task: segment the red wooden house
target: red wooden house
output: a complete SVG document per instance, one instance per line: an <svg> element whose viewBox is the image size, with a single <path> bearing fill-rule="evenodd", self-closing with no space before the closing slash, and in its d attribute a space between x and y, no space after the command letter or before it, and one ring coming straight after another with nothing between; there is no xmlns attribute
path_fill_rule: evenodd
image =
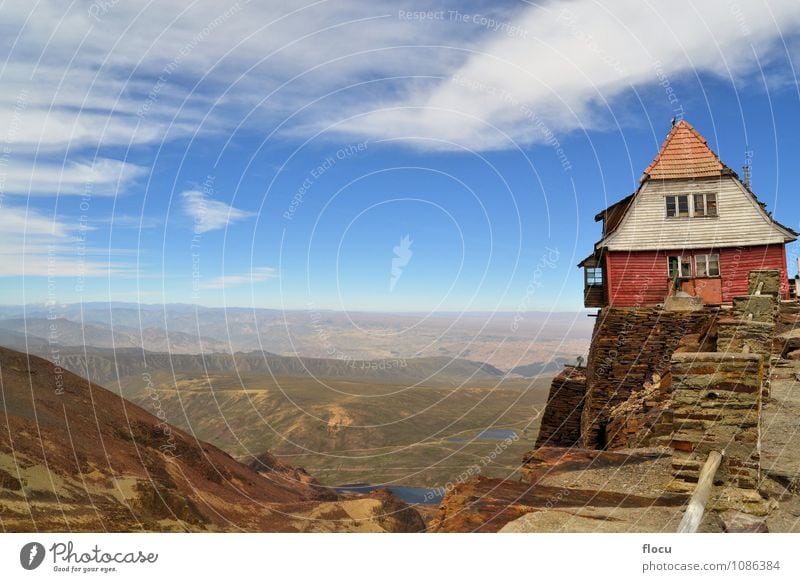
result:
<svg viewBox="0 0 800 582"><path fill-rule="evenodd" d="M602 239L596 243L594 252L579 264L585 271L585 307L656 305L661 303L677 288L702 298L706 304L722 304L747 293L748 272L755 269L780 269L782 274L782 293L787 297L788 287L785 244L797 239L798 233L778 223L734 172L720 161L701 135L687 122L681 121L674 125L653 162L646 168L636 192L603 210L594 218L603 223Z"/></svg>

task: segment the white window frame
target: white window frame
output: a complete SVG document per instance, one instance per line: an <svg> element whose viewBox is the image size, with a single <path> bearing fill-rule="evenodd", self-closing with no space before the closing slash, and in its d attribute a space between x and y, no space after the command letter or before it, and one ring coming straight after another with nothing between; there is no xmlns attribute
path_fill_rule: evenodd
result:
<svg viewBox="0 0 800 582"><path fill-rule="evenodd" d="M678 278L693 278L692 267L692 257L684 255L669 255L667 258L667 275L671 280L674 276L670 271L670 258L678 258ZM684 266L688 264L689 271L687 274L684 270Z"/></svg>
<svg viewBox="0 0 800 582"><path fill-rule="evenodd" d="M696 193L692 194L692 211L691 213L693 217L715 217L719 216L718 200L716 192L708 192L704 193ZM708 214L708 196L714 196L714 207L715 211L714 214ZM703 205L703 214L697 214L696 197L701 197Z"/></svg>
<svg viewBox="0 0 800 582"><path fill-rule="evenodd" d="M697 277L710 278L717 278L721 277L720 257L718 253L711 253L707 254L701 254L695 255L695 271ZM716 274L711 274L710 272L711 258L716 256Z"/></svg>
<svg viewBox="0 0 800 582"><path fill-rule="evenodd" d="M598 266L590 267L586 266L585 269L585 287L602 288L605 283L605 279L602 267Z"/></svg>
<svg viewBox="0 0 800 582"><path fill-rule="evenodd" d="M692 218L696 217L700 218L713 217L719 216L719 202L717 192L702 193L680 194L669 194L664 196L665 204L665 214L666 218ZM708 197L713 195L715 212L714 214L708 214ZM702 214L698 214L695 202L695 197L702 197ZM687 211L685 215L680 213L680 198L686 198L686 203ZM668 204L671 200L674 204L675 214L670 215Z"/></svg>
<svg viewBox="0 0 800 582"><path fill-rule="evenodd" d="M692 202L692 196L688 194L671 194L665 196L665 214L667 218L686 218L691 217L692 211L691 200ZM686 198L686 206L687 210L685 215L681 215L680 210L680 198ZM668 202L670 198L674 200L675 214L673 215L669 215Z"/></svg>

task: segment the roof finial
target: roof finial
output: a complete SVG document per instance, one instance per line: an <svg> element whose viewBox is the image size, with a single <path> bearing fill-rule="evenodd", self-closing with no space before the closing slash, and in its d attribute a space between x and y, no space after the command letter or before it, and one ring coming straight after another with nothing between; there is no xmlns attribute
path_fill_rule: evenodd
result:
<svg viewBox="0 0 800 582"><path fill-rule="evenodd" d="M676 117L672 117L671 120L671 126L674 127L676 125L677 119Z"/></svg>
<svg viewBox="0 0 800 582"><path fill-rule="evenodd" d="M753 152L748 147L745 151L745 162L743 168L743 182L745 187L750 191L751 183L751 161L753 156Z"/></svg>

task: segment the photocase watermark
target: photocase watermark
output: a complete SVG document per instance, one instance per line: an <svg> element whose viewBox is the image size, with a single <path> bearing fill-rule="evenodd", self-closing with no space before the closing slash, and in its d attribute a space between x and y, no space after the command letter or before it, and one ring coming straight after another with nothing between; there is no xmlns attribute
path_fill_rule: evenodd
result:
<svg viewBox="0 0 800 582"><path fill-rule="evenodd" d="M509 91L486 83L482 81L465 77L457 74L451 77L451 82L459 86L495 97L499 100L516 109L527 119L531 122L531 126L541 135L543 143L551 147L565 172L570 172L572 168L571 162L556 135L544 120L527 104L522 102Z"/></svg>
<svg viewBox="0 0 800 582"><path fill-rule="evenodd" d="M178 54L162 68L158 78L148 93L146 98L137 111L137 115L141 120L146 116L151 108L158 100L169 79L179 67L183 60L191 54L195 48L199 45L228 20L241 11L243 5L247 4L250 0L234 2L229 8L208 23L178 50Z"/></svg>
<svg viewBox="0 0 800 582"><path fill-rule="evenodd" d="M191 272L191 292L190 296L193 301L198 301L202 284L201 257L201 246L203 230L207 211L207 204L206 200L214 196L215 190L214 186L215 182L215 176L208 174L200 187L202 196L198 198L198 211L194 215L194 225L193 232L190 242Z"/></svg>
<svg viewBox="0 0 800 582"><path fill-rule="evenodd" d="M573 10L564 7L560 12L556 22L565 27L575 39L581 41L589 51L593 53L622 77L627 77L629 74L628 70L623 66L620 60L614 57L602 48L593 35L585 31L579 26L578 17Z"/></svg>
<svg viewBox="0 0 800 582"><path fill-rule="evenodd" d="M294 194L287 209L282 215L285 220L292 220L297 210L303 203L306 196L312 187L319 179L339 162L359 153L366 151L368 147L368 141L345 145L326 157L310 170L298 189Z"/></svg>
<svg viewBox="0 0 800 582"><path fill-rule="evenodd" d="M46 317L48 324L46 337L49 355L48 358L54 365L52 369L53 379L53 385L55 394L60 395L64 395L64 371L61 362L59 335L57 319L59 315L56 309L56 304L53 299L49 299L45 304L47 311ZM50 294L50 275L48 275L48 294ZM49 268L50 255L48 252L48 270Z"/></svg>
<svg viewBox="0 0 800 582"><path fill-rule="evenodd" d="M352 356L341 351L332 342L331 335L325 325L325 320L322 314L316 309L315 304L312 302L306 305L313 333L320 345L322 353L328 358L345 362L348 367L354 370L375 371L406 368L408 364L406 360L402 358L377 359L373 360L357 359Z"/></svg>
<svg viewBox="0 0 800 582"><path fill-rule="evenodd" d="M664 70L662 63L659 61L654 61L653 67L660 86L664 89L668 102L672 108L674 118L677 121L683 120L685 115L684 109L671 83Z"/></svg>
<svg viewBox="0 0 800 582"><path fill-rule="evenodd" d="M735 1L731 1L730 12L735 19L743 36L748 37L752 35L752 31L739 3Z"/></svg>
<svg viewBox="0 0 800 582"><path fill-rule="evenodd" d="M41 567L49 554L51 561L51 568L53 572L69 574L110 573L117 573L121 566L144 565L157 563L160 554L153 552L146 552L139 549L132 551L107 550L96 544L88 549L78 549L72 540L65 542L59 542L53 543L48 550L39 542L28 542L21 548L19 557L21 567L26 570L34 570Z"/></svg>
<svg viewBox="0 0 800 582"><path fill-rule="evenodd" d="M398 245L393 247L394 256L391 262L391 273L389 287L391 293L397 284L402 275L405 268L409 263L413 254L411 250L412 241L409 235L405 235L400 241Z"/></svg>
<svg viewBox="0 0 800 582"><path fill-rule="evenodd" d="M503 21L478 13L463 13L457 10L412 11L404 10L398 10L398 19L408 21L446 21L473 24L496 33L502 33L509 37L528 38L530 34L528 30L518 25L513 25Z"/></svg>
<svg viewBox="0 0 800 582"><path fill-rule="evenodd" d="M4 141L0 155L0 209L2 206L2 200L5 193L5 188L7 177L6 166L7 168L12 152L12 145L15 143L17 135L22 124L22 114L27 109L28 103L28 89L23 89L17 95Z"/></svg>
<svg viewBox="0 0 800 582"><path fill-rule="evenodd" d="M542 278L547 269L555 269L560 257L560 253L558 248L545 247L545 251L535 266L529 282L526 288L525 293L516 310L510 326L512 332L518 331L520 322L524 320L525 314L529 309L531 300L533 299L543 285Z"/></svg>
<svg viewBox="0 0 800 582"><path fill-rule="evenodd" d="M382 370L406 368L408 364L406 360L402 358L393 358L395 359L363 360L351 359L348 363L349 367L356 370Z"/></svg>
<svg viewBox="0 0 800 582"><path fill-rule="evenodd" d="M87 11L89 16L97 22L102 22L102 17L112 10L119 2L119 0L96 0L90 4Z"/></svg>
<svg viewBox="0 0 800 582"><path fill-rule="evenodd" d="M307 309L311 322L311 326L322 347L323 353L330 358L346 361L353 359L348 355L340 352L331 340L329 332L325 327L323 318L320 312L315 308L315 304L312 302L307 305Z"/></svg>
<svg viewBox="0 0 800 582"><path fill-rule="evenodd" d="M448 481L444 486L434 488L425 493L423 503L429 502L436 498L441 498L454 489L457 485L462 484L471 479L480 475L482 471L510 446L510 445L519 440L519 435L515 432L513 436L507 437L498 443L490 453L482 457L475 463L457 475L454 480Z"/></svg>
<svg viewBox="0 0 800 582"><path fill-rule="evenodd" d="M141 376L145 386L145 393L149 398L153 413L160 421L156 426L162 433L167 440L159 446L159 450L168 457L173 458L181 456L176 454L177 446L171 426L167 421L167 416L165 412L158 392L152 380L152 375L148 372L143 372Z"/></svg>
<svg viewBox="0 0 800 582"><path fill-rule="evenodd" d="M82 294L85 288L87 271L86 262L86 254L88 234L90 229L88 213L91 205L94 187L94 181L91 177L85 182L84 189L78 202L79 215L77 232L75 238L75 251L77 258L76 280L74 289L77 294Z"/></svg>
<svg viewBox="0 0 800 582"><path fill-rule="evenodd" d="M46 555L45 549L43 545L37 542L30 542L25 544L20 551L20 565L26 570L33 570L39 567L42 563Z"/></svg>

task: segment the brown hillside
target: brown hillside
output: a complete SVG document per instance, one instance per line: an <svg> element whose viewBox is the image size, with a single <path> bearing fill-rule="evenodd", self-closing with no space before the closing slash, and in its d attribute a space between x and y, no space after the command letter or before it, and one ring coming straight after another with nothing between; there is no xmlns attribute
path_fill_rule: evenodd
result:
<svg viewBox="0 0 800 582"><path fill-rule="evenodd" d="M3 531L139 531L143 530L272 531L382 531L375 519L387 524L385 503L378 499L338 501L305 473L281 464L281 471L256 471L240 463L217 448L175 428L111 392L40 358L0 347L0 391L3 407L0 417L0 525Z"/></svg>

